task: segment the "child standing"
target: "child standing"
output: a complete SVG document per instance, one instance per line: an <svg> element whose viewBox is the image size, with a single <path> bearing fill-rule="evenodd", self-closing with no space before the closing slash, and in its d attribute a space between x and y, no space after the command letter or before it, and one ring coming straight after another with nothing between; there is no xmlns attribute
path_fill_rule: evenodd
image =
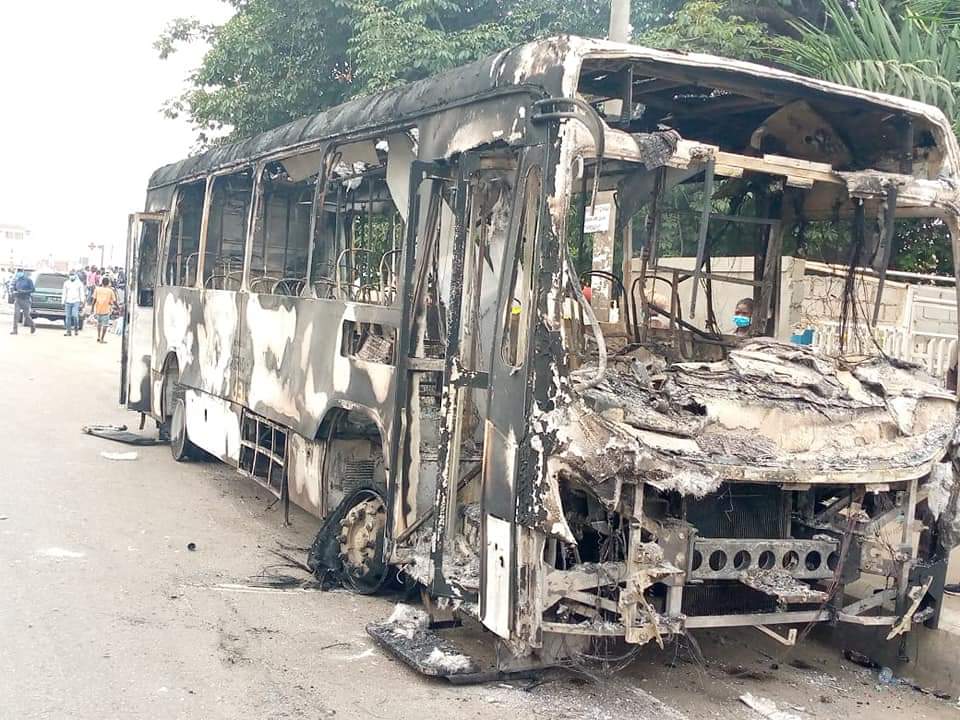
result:
<svg viewBox="0 0 960 720"><path fill-rule="evenodd" d="M92 303L93 301L93 312L97 322L97 343L105 343L105 336L110 322L111 312L117 300L114 290L110 286L110 281L108 277L103 277L99 286L94 289Z"/></svg>

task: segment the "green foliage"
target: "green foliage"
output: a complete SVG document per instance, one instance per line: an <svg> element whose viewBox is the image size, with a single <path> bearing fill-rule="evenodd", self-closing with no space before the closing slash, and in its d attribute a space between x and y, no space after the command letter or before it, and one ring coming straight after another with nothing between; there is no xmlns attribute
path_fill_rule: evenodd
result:
<svg viewBox="0 0 960 720"><path fill-rule="evenodd" d="M823 0L829 19L825 29L806 22L796 24L799 38L779 38L777 61L800 72L851 86L903 96L939 106L956 124L960 83L960 28L946 2L925 0L896 6L893 14L878 0L861 0L854 8L839 0Z"/></svg>
<svg viewBox="0 0 960 720"><path fill-rule="evenodd" d="M475 8L472 16L467 12L469 4L450 0L402 0L391 7L376 0L359 0L355 6L355 25L349 48L358 68L359 91L374 92L397 83L428 76L444 69L463 64L516 42L518 27L514 24L518 18L510 18L514 22L499 23L483 8ZM482 22L463 22L468 18L483 18Z"/></svg>
<svg viewBox="0 0 960 720"><path fill-rule="evenodd" d="M161 58L170 57L183 43L202 42L210 46L200 65L189 78L189 90L168 102L164 109L170 117L186 115L195 126L201 146L210 144L226 133L225 140L236 140L340 103L352 97L417 79L466 63L519 42L561 33L605 37L609 18L609 0L227 0L236 13L221 26L204 25L191 18L174 19L154 45ZM638 33L672 20L684 0L651 0L635 2L631 22Z"/></svg>
<svg viewBox="0 0 960 720"><path fill-rule="evenodd" d="M764 55L767 44L766 28L760 23L748 21L736 15L730 15L723 4L714 0L690 0L675 13L668 24L649 30L637 39L642 44L659 48L701 52L743 59L758 59Z"/></svg>
<svg viewBox="0 0 960 720"><path fill-rule="evenodd" d="M952 242L949 231L942 221L932 218L903 219L897 222L891 266L893 269L930 274L954 275Z"/></svg>
<svg viewBox="0 0 960 720"><path fill-rule="evenodd" d="M175 20L154 44L161 57L168 57L182 42L205 41L210 46L201 64L189 78L190 89L168 102L164 110L170 116L187 115L195 126L201 146L208 144L226 128L232 129L228 139L245 137L343 101L354 92L347 44L350 34L346 4L335 0L229 0L236 9L234 16L221 26L205 26L188 19Z"/></svg>
<svg viewBox="0 0 960 720"><path fill-rule="evenodd" d="M609 19L609 0L418 0L353 0L353 34L349 44L352 58L357 69L358 92L374 92L398 83L421 78L466 63L515 44L536 38L565 33L605 37ZM634 27L651 22L649 11L655 8L657 17L666 16L674 2L640 4L632 19Z"/></svg>

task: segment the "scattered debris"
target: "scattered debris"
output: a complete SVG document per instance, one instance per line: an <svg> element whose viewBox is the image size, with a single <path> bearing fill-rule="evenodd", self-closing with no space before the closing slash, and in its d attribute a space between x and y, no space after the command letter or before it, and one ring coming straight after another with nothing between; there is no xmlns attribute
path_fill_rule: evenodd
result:
<svg viewBox="0 0 960 720"><path fill-rule="evenodd" d="M59 559L80 559L85 557L85 553L70 550L56 547L41 549L38 554L44 557Z"/></svg>
<svg viewBox="0 0 960 720"><path fill-rule="evenodd" d="M773 700L766 698L755 696L748 692L740 696L740 701L761 715L769 720L800 720L799 716L782 710L778 710L777 705Z"/></svg>
<svg viewBox="0 0 960 720"><path fill-rule="evenodd" d="M755 569L744 573L740 577L740 582L749 587L787 603L818 603L825 602L828 598L828 594L824 592L813 588L792 576L788 571L776 569L769 570Z"/></svg>
<svg viewBox="0 0 960 720"><path fill-rule="evenodd" d="M131 445L142 446L151 446L165 443L157 438L147 437L128 431L126 425L88 425L81 428L83 433L97 437Z"/></svg>
<svg viewBox="0 0 960 720"><path fill-rule="evenodd" d="M345 642L338 642L336 643L329 644L321 647L320 650L325 650L340 647L349 647L351 643Z"/></svg>
<svg viewBox="0 0 960 720"><path fill-rule="evenodd" d="M474 661L469 657L460 653L451 653L442 651L439 647L435 647L428 657L424 661L424 665L438 671L438 674L453 674L467 672L474 668Z"/></svg>
<svg viewBox="0 0 960 720"><path fill-rule="evenodd" d="M138 459L138 453L134 452L128 452L122 453L102 451L100 454L103 458L118 461L132 461Z"/></svg>
<svg viewBox="0 0 960 720"><path fill-rule="evenodd" d="M882 666L878 672L877 679L879 685L891 687L900 685L908 687L917 692L944 700L948 700L952 697L950 694L937 689L924 687L916 683L911 679L907 678L897 677L889 666Z"/></svg>
<svg viewBox="0 0 960 720"><path fill-rule="evenodd" d="M879 669L881 666L875 661L866 655L857 651L848 649L843 651L843 657L850 662L862 667L869 669Z"/></svg>

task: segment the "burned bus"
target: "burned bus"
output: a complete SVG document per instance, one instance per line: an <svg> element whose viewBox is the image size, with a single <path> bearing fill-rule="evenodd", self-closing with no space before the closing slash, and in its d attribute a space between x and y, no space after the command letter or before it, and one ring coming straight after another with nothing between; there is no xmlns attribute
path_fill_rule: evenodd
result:
<svg viewBox="0 0 960 720"><path fill-rule="evenodd" d="M420 589L430 618L455 616L491 634L503 667L594 654L597 643L656 644L701 628L753 627L790 644L797 625L825 622L874 626L891 639L937 619L948 553L958 538L955 462L956 391L867 341L829 354L784 340L781 262L819 222L827 228L815 240L844 259L842 326L872 332L898 223L920 219L946 231L957 249L960 149L944 114L933 107L717 57L663 51L575 37L558 37L522 45L456 70L373 95L158 169L150 179L144 211L131 216L121 402L157 423L178 462L202 451L232 466L319 521L310 563L360 593L372 593L398 578ZM397 621L370 630L425 672L448 674L470 671L471 663L430 664L416 653L438 649L426 621L398 631ZM584 293L570 250L592 232L595 280L616 291ZM753 317L737 329L717 311L718 287L738 283ZM753 259L749 275L726 275L718 258L723 247ZM854 291L868 271L881 279L868 303Z"/></svg>

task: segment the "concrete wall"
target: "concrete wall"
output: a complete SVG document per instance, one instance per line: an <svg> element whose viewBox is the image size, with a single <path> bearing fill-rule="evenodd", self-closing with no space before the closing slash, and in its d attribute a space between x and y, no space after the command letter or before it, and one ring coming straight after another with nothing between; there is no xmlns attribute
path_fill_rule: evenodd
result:
<svg viewBox="0 0 960 720"><path fill-rule="evenodd" d="M713 281L714 311L720 330L726 334L734 331L733 319L734 310L740 299L753 296L753 287L736 283ZM778 327L782 331L777 335L783 339L789 339L791 325L788 321L791 313L791 306L798 301L793 296L797 288L794 278L799 266L793 258L784 258L782 265L781 290ZM681 317L698 328L705 329L707 312L706 296L702 285L698 294L696 316L690 319L689 314L693 283L691 278L680 283ZM753 280L754 257L712 258L712 272L745 280ZM685 257L673 257L661 259L657 276L667 281L673 279L670 270L674 268L691 273L695 263L695 258ZM647 297L652 299L654 291L659 303L666 303L669 308L670 285L665 282L647 281ZM635 277L640 274L640 259L633 258L633 272ZM639 296L636 301L639 309L640 303Z"/></svg>
<svg viewBox="0 0 960 720"><path fill-rule="evenodd" d="M803 285L803 301L799 315L791 318L793 322L803 324L813 323L823 320L837 320L841 317L843 292L845 283L845 277L805 273L801 281ZM886 281L881 300L881 308L877 324L886 325L897 325L901 322L906 298L907 286L901 283ZM874 279L857 278L856 285L857 311L860 318L872 318L878 285Z"/></svg>
<svg viewBox="0 0 960 720"><path fill-rule="evenodd" d="M957 335L957 308L955 287L937 287L918 285L913 285L908 299L912 305L910 314L911 318L911 329L916 332Z"/></svg>

